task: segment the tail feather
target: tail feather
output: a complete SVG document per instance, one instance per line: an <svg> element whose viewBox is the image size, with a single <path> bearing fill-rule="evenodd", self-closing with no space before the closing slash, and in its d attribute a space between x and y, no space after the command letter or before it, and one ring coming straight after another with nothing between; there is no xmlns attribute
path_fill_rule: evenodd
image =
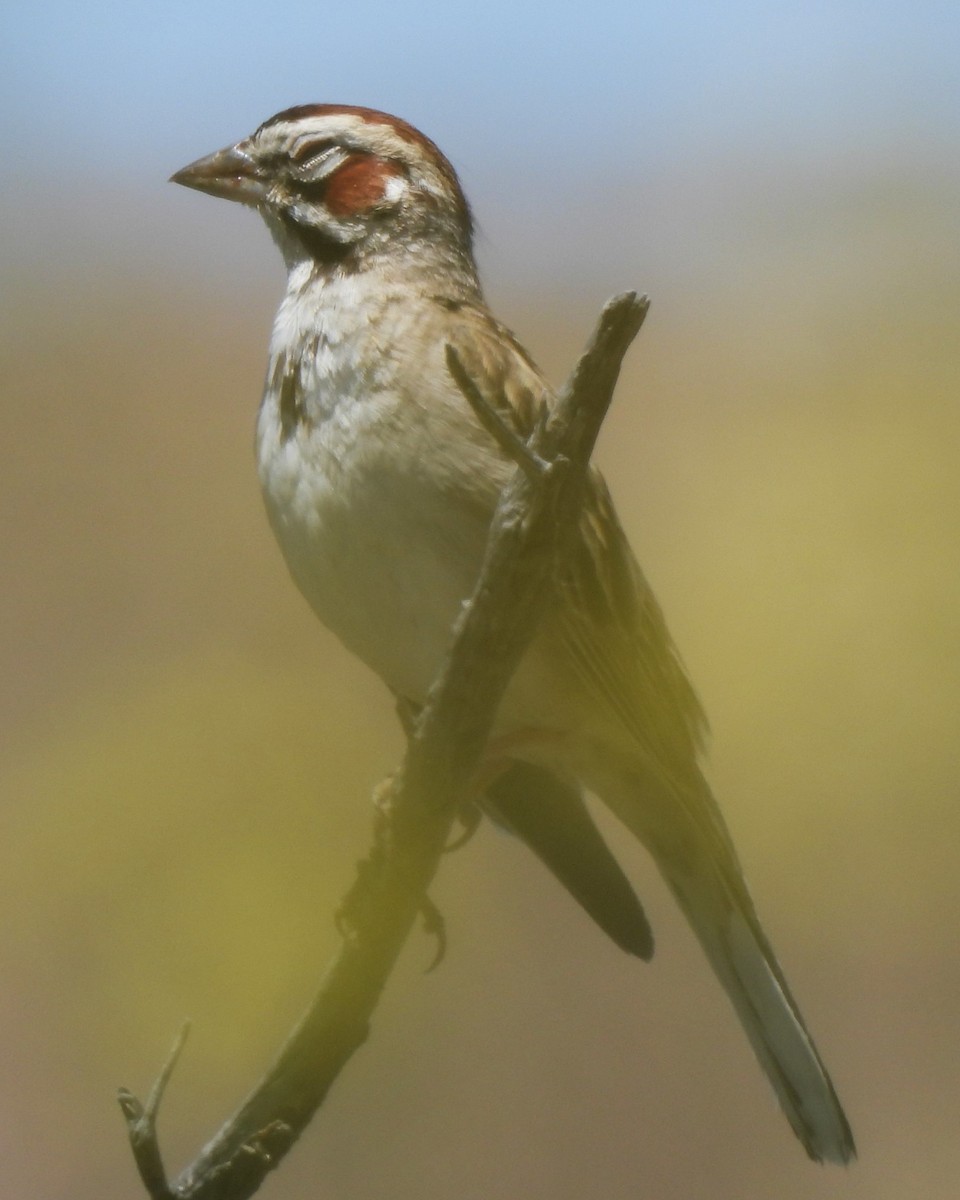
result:
<svg viewBox="0 0 960 1200"><path fill-rule="evenodd" d="M744 1030L794 1132L813 1160L848 1163L856 1154L852 1133L833 1085L754 913L701 886L699 880L692 886L685 880L667 877L670 884L737 1013Z"/></svg>
<svg viewBox="0 0 960 1200"><path fill-rule="evenodd" d="M519 761L489 787L482 806L491 818L523 841L529 847L614 942L629 953L648 960L653 954L653 935L639 899L593 821L580 792L542 768Z"/></svg>
<svg viewBox="0 0 960 1200"><path fill-rule="evenodd" d="M760 924L721 813L705 781L700 776L685 788L635 769L612 780L609 774L597 782L597 791L624 823L644 842L679 903L735 1009L746 1034L792 1128L813 1160L846 1163L856 1156L853 1135L834 1088Z"/></svg>

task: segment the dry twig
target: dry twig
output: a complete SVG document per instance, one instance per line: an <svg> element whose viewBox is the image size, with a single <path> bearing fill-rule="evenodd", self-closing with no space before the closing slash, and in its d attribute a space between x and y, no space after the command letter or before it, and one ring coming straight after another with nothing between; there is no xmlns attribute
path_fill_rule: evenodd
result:
<svg viewBox="0 0 960 1200"><path fill-rule="evenodd" d="M610 402L622 359L647 314L648 300L627 292L606 304L594 335L559 397L549 421L540 422L526 444L507 429L492 400L481 395L451 348L447 348L449 368L486 429L519 465L502 495L492 523L482 570L473 594L456 623L452 648L417 720L401 770L380 789L372 849L340 911L343 945L328 967L315 998L256 1087L173 1184L166 1180L156 1134L157 1110L186 1033L182 1033L145 1107L124 1089L120 1095L134 1157L151 1200L247 1200L304 1130L343 1066L368 1036L370 1019L395 962L419 912L431 910L426 896L458 812L458 805L482 757L499 702L544 610L552 572L579 514L583 483L595 441Z"/></svg>

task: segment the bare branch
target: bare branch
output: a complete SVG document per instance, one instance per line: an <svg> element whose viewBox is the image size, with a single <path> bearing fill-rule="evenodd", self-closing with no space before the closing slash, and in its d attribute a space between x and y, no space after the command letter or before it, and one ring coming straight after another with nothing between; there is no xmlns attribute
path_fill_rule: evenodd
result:
<svg viewBox="0 0 960 1200"><path fill-rule="evenodd" d="M127 1089L121 1087L117 1097L127 1122L129 1140L141 1178L152 1200L172 1200L173 1194L169 1187L158 1144L156 1125L160 1106L167 1086L184 1047L191 1023L185 1022L175 1040L160 1074L154 1084L144 1105Z"/></svg>
<svg viewBox="0 0 960 1200"><path fill-rule="evenodd" d="M480 420L519 467L501 496L490 530L483 566L475 590L456 622L451 650L419 716L413 722L405 759L398 773L378 789L373 846L337 916L345 941L328 968L314 1000L253 1092L223 1125L171 1189L164 1176L153 1126L157 1107L175 1055L160 1076L152 1115L127 1093L123 1105L138 1166L152 1200L247 1200L303 1131L346 1062L367 1037L370 1020L390 972L419 913L431 911L426 897L460 805L482 757L499 703L543 613L555 564L576 525L590 455L610 402L624 353L643 322L649 303L630 292L607 302L594 334L548 420L539 421L528 443L520 443L466 374L454 351L447 349L450 368ZM134 1134L146 1123L146 1150L139 1150Z"/></svg>

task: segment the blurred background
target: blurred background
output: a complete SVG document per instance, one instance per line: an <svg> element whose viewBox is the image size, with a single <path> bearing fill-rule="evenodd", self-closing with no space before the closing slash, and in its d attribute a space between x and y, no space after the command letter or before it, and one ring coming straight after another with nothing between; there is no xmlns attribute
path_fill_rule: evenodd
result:
<svg viewBox="0 0 960 1200"><path fill-rule="evenodd" d="M862 1157L847 1171L808 1164L781 1116L728 1006L645 856L605 822L654 919L659 952L649 967L616 952L521 848L489 829L444 864L434 894L450 925L448 961L425 978L433 946L416 934L387 992L371 1038L264 1195L278 1197L481 1197L892 1200L955 1197L960 1166L960 994L958 840L960 318L960 9L950 4L594 3L585 8L535 4L97 3L11 1L0 18L2 353L0 712L0 956L0 1195L63 1198L140 1195L114 1096L121 1083L145 1093L183 1017L195 1027L165 1104L162 1133L171 1170L188 1159L247 1089L304 1005L336 940L330 915L370 834L369 790L398 761L401 745L385 691L317 625L287 577L262 515L250 448L270 322L284 282L278 256L254 215L166 184L171 172L293 103L324 100L384 107L426 130L457 165L480 222L479 256L492 303L557 381L565 376L607 295L631 286L651 293L654 309L630 357L598 456L713 721L711 770L766 924L850 1114Z"/></svg>

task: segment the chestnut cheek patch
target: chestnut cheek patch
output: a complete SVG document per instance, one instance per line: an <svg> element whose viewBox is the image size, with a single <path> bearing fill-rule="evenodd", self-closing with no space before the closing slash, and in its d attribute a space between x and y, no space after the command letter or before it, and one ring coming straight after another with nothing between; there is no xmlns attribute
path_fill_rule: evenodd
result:
<svg viewBox="0 0 960 1200"><path fill-rule="evenodd" d="M402 169L396 164L373 155L357 154L349 158L326 182L325 199L328 210L334 217L348 217L366 212L381 203L386 195L390 181L402 175Z"/></svg>

